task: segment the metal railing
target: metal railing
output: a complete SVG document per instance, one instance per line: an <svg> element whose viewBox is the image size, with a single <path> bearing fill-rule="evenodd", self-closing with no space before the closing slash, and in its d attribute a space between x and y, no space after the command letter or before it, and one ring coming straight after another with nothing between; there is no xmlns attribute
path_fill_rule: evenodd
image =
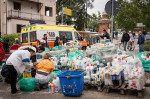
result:
<svg viewBox="0 0 150 99"><path fill-rule="evenodd" d="M41 3L40 0L17 0L20 1L29 1L30 2Z"/></svg>
<svg viewBox="0 0 150 99"><path fill-rule="evenodd" d="M11 18L16 18L20 19L18 18L26 20L32 20L30 21L35 20L43 21L43 16L38 14L34 14L30 13L22 12L18 10L10 10L12 11L8 11L8 17Z"/></svg>

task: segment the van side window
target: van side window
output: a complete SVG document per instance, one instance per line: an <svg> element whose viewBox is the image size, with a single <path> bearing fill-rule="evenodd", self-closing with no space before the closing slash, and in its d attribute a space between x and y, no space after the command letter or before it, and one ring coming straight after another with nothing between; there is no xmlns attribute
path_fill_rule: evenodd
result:
<svg viewBox="0 0 150 99"><path fill-rule="evenodd" d="M37 41L36 32L37 31L33 31L31 32L30 33L30 42L36 42Z"/></svg>
<svg viewBox="0 0 150 99"><path fill-rule="evenodd" d="M22 43L28 43L28 33L23 33L22 36Z"/></svg>
<svg viewBox="0 0 150 99"><path fill-rule="evenodd" d="M81 39L80 38L80 35L76 32L74 32L75 38L77 40Z"/></svg>
<svg viewBox="0 0 150 99"><path fill-rule="evenodd" d="M63 35L66 35L68 40L72 40L72 32L66 31L60 31L59 30L60 40L63 40Z"/></svg>

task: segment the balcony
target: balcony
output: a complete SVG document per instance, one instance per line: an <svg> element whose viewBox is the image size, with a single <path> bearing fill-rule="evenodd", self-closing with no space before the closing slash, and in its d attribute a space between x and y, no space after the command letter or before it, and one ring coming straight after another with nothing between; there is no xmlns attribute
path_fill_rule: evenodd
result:
<svg viewBox="0 0 150 99"><path fill-rule="evenodd" d="M42 4L41 0L17 0L19 1L23 1L27 2L34 3Z"/></svg>
<svg viewBox="0 0 150 99"><path fill-rule="evenodd" d="M33 21L44 22L43 17L42 15L29 13L19 11L18 9L18 11L14 10L10 10L12 11L8 11L8 19L12 19L25 20L33 22Z"/></svg>

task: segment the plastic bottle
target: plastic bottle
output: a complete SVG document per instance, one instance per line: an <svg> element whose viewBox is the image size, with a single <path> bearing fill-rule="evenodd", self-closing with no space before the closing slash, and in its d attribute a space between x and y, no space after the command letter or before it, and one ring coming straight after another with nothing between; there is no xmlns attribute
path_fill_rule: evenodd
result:
<svg viewBox="0 0 150 99"><path fill-rule="evenodd" d="M48 91L50 94L51 87L51 83L49 81L48 83Z"/></svg>
<svg viewBox="0 0 150 99"><path fill-rule="evenodd" d="M54 83L55 87L55 92L58 93L61 88L60 87L60 82L58 77L55 77L52 83Z"/></svg>
<svg viewBox="0 0 150 99"><path fill-rule="evenodd" d="M86 68L87 76L90 76L90 71L89 70L90 68L88 63Z"/></svg>
<svg viewBox="0 0 150 99"><path fill-rule="evenodd" d="M91 64L90 69L90 75L94 74L93 73L93 68L94 70L93 64Z"/></svg>
<svg viewBox="0 0 150 99"><path fill-rule="evenodd" d="M55 93L55 84L53 83L51 83L51 93Z"/></svg>

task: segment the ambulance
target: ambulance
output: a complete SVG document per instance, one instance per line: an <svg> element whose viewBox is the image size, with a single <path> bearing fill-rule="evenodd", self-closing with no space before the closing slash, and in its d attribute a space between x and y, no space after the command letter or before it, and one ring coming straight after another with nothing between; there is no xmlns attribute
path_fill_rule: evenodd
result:
<svg viewBox="0 0 150 99"><path fill-rule="evenodd" d="M37 46L40 44L40 40L42 39L44 34L47 34L48 36L47 41L50 48L53 48L54 46L54 42L56 39L56 37L60 37L61 43L62 44L63 35L66 35L69 41L79 41L77 42L82 43L83 48L86 48L87 44L82 38L78 32L77 31L77 30L70 26L64 26L52 25L48 25L44 23L38 22L32 22L34 23L30 23L30 25L23 25L21 31L21 42L22 46L29 45L31 44Z"/></svg>

